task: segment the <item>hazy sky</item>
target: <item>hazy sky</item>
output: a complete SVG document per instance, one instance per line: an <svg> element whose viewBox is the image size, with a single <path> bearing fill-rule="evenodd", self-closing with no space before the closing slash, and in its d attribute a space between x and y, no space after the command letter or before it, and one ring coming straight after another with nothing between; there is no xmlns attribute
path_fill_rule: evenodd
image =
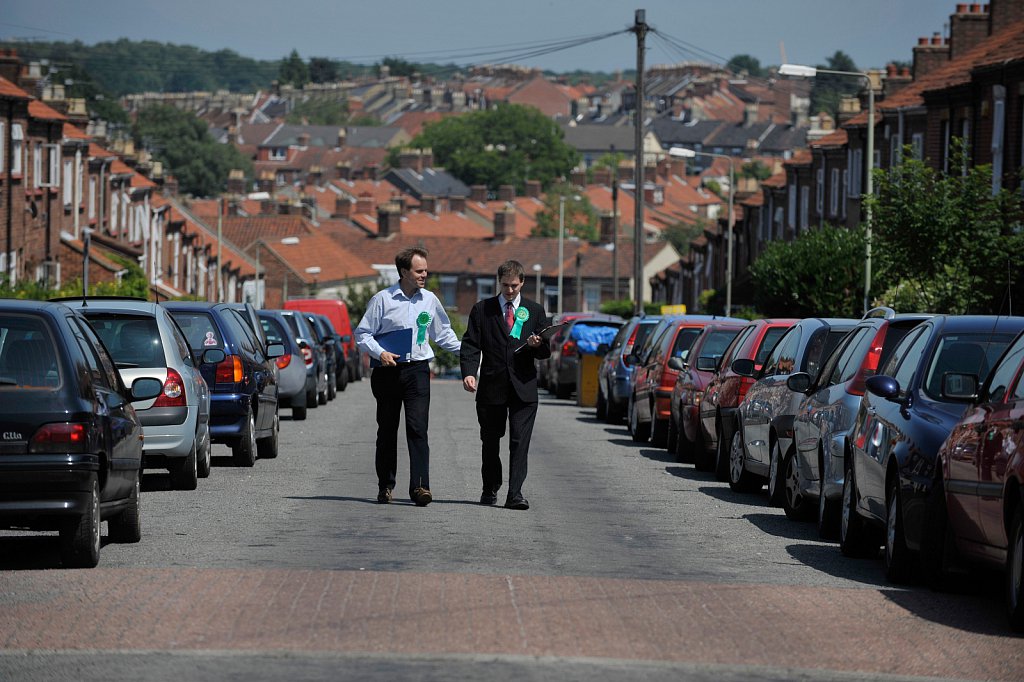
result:
<svg viewBox="0 0 1024 682"><path fill-rule="evenodd" d="M737 54L750 54L766 65L788 62L816 64L840 49L850 55L861 69L883 67L890 60L910 61L917 38L942 31L957 3L945 0L641 0L630 2L601 0L285 0L0 0L0 38L97 42L122 38L193 45L210 51L226 48L256 59L279 59L296 49L303 58L322 57L370 64L390 55L411 61L468 64L509 62L561 71L579 69L609 72L636 66L636 38L631 32L529 58L525 54L555 44L616 32L633 26L635 9L646 9L646 22L658 33L648 36L647 66L697 59L722 63Z"/></svg>

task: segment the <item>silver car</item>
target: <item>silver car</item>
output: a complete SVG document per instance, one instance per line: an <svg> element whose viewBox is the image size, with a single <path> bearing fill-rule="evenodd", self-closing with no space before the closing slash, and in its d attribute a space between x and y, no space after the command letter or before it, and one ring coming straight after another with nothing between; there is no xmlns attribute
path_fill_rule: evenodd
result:
<svg viewBox="0 0 1024 682"><path fill-rule="evenodd" d="M171 483L176 490L191 490L197 488L197 479L209 476L211 464L211 444L209 428L210 408L209 389L199 370L199 362L214 364L224 359L223 350L209 349L198 361L193 355L183 334L168 312L158 304L139 299L93 298L62 299L68 306L79 310L89 321L111 354L126 386L141 377L156 378L164 387L158 397L133 404L143 426L143 467L169 470Z"/></svg>

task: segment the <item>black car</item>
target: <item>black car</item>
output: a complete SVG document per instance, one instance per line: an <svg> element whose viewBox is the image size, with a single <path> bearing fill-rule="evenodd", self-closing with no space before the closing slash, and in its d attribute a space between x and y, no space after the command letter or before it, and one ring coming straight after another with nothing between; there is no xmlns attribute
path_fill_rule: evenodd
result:
<svg viewBox="0 0 1024 682"><path fill-rule="evenodd" d="M337 387L337 373L344 365L339 365L334 343L330 336L319 315L313 313L301 312L316 337L317 342L325 355L326 361L327 386L325 390L318 394L318 401L321 406L335 398Z"/></svg>
<svg viewBox="0 0 1024 682"><path fill-rule="evenodd" d="M911 570L921 546L927 496L936 477L937 455L940 447L975 396L963 392L963 376L972 375L974 387L981 386L993 364L1017 333L1024 329L1023 317L969 316L937 316L919 324L902 338L877 375L866 379L866 389L848 437L841 507L840 540L842 552L849 556L877 554L878 546L885 545L886 575L891 582L902 582L911 577Z"/></svg>
<svg viewBox="0 0 1024 682"><path fill-rule="evenodd" d="M108 520L110 539L120 542L137 542L141 537L139 499L142 468L142 426L131 402L155 398L163 389L159 379L136 378L130 391L126 389L109 353L85 318L61 303L7 300L0 301L0 478L0 528L59 531L62 561L67 566L92 567L99 563L101 520Z"/></svg>
<svg viewBox="0 0 1024 682"><path fill-rule="evenodd" d="M211 400L210 431L212 442L230 445L236 465L253 466L257 455L262 458L277 457L279 427L278 404L278 368L273 360L284 355L284 347L278 343L264 345L244 312L231 304L216 303L168 301L160 304L167 308L185 334L194 353L198 355L211 348L222 349L227 357L215 365L202 365L202 374L210 389Z"/></svg>
<svg viewBox="0 0 1024 682"><path fill-rule="evenodd" d="M347 354L346 346L342 336L334 327L329 317L323 314L314 314L320 321L323 329L330 341L330 347L334 350L336 371L336 391L345 391L349 378L349 374L348 367L350 363Z"/></svg>

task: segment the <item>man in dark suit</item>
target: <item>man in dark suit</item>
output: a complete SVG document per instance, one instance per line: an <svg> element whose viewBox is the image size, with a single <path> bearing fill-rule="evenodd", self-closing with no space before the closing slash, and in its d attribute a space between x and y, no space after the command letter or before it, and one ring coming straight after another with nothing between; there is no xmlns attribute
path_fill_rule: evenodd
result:
<svg viewBox="0 0 1024 682"><path fill-rule="evenodd" d="M537 333L548 324L542 305L520 296L526 274L521 263L510 259L498 267L497 276L500 292L497 296L480 301L472 308L460 353L462 376L465 390L476 393L477 412L482 444L482 468L483 490L480 503L494 505L502 482L502 467L500 459L500 440L505 434L507 421L510 435L509 486L505 507L526 510L530 505L521 492L527 473L527 456L538 405L537 380L535 360L549 357L550 349Z"/></svg>

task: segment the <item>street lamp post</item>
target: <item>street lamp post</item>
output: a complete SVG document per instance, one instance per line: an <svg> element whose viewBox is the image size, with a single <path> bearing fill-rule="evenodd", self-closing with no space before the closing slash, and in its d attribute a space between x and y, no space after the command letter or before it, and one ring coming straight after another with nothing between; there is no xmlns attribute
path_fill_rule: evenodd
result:
<svg viewBox="0 0 1024 682"><path fill-rule="evenodd" d="M559 230L558 253L557 300L557 314L561 316L563 309L563 282L564 258L563 254L564 250L564 213L565 195L559 195Z"/></svg>
<svg viewBox="0 0 1024 682"><path fill-rule="evenodd" d="M313 275L313 284L311 292L311 297L316 297L317 285L317 275L321 273L321 268L318 266L309 266L303 270L308 274Z"/></svg>
<svg viewBox="0 0 1024 682"><path fill-rule="evenodd" d="M869 73L863 72L857 72L822 69L805 65L791 64L782 64L779 68L779 75L804 78L813 78L819 73L857 77L866 79L868 92L867 161L867 170L865 187L867 196L873 195L874 143L875 121L874 84ZM872 214L870 202L864 208L866 231L865 276L863 308L865 313L869 310L872 274Z"/></svg>
<svg viewBox="0 0 1024 682"><path fill-rule="evenodd" d="M540 263L536 263L531 267L535 274L535 295L538 302L546 309L546 305L544 305L541 289L541 280L542 266Z"/></svg>
<svg viewBox="0 0 1024 682"><path fill-rule="evenodd" d="M726 281L726 295L725 312L726 316L730 315L732 303L732 288L734 276L734 214L735 181L734 164L734 159L727 155L709 152L698 151L682 147L673 147L668 151L671 156L686 158L694 158L699 155L726 159L729 164L729 181L727 227L728 225L727 246Z"/></svg>
<svg viewBox="0 0 1024 682"><path fill-rule="evenodd" d="M284 267L284 271L282 289L282 303L288 300L288 267ZM299 237L294 236L288 237L281 238L280 243L283 245L294 245L300 243Z"/></svg>

